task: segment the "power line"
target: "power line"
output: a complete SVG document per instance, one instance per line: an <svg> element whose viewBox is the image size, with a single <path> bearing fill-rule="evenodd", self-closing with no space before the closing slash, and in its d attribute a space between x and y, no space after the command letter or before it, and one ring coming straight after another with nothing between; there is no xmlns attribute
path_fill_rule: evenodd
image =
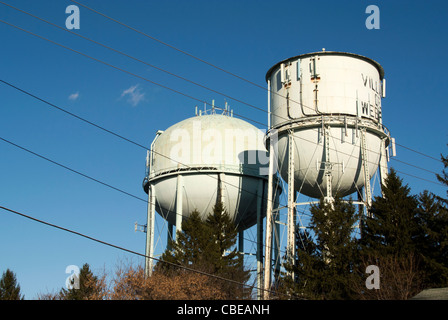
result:
<svg viewBox="0 0 448 320"><path fill-rule="evenodd" d="M186 97L196 101L200 102L205 105L213 106L212 104L204 100L195 97L188 94L172 88L149 79L131 72L99 59L64 45L52 40L39 35L35 33L0 19L0 23L1 22L22 31L46 41L78 54L117 70L145 81L168 90ZM239 116L252 122L260 124L266 127L266 124L257 121L234 113L234 114Z"/></svg>
<svg viewBox="0 0 448 320"><path fill-rule="evenodd" d="M421 167L417 166L407 162L400 160L399 160L394 157L390 159L392 159L392 160L402 163L406 165L411 166L418 169L437 175L437 174L439 174L434 171Z"/></svg>
<svg viewBox="0 0 448 320"><path fill-rule="evenodd" d="M0 83L1 82L27 95L44 103L77 119L85 122L97 128L135 145L146 150L148 148L140 144L114 132L77 115L66 110L44 99L39 97L4 80L0 79ZM30 153L38 157L48 161L61 167L94 181L120 192L131 196L147 203L151 203L144 199L131 194L127 192L96 179L89 176L76 170L70 168L46 157L14 143L6 139L0 137L0 139L22 150ZM248 190L244 190L241 186L237 186L233 185L226 181L226 183L243 191L251 193L253 192ZM153 150L154 153L172 160L173 161L177 160L175 160L157 152ZM168 210L167 214L168 213L172 213L177 214L179 213ZM188 166L177 161L179 164L183 165L188 167ZM260 195L253 193L255 195L258 197L262 197ZM249 239L245 240L253 241Z"/></svg>
<svg viewBox="0 0 448 320"><path fill-rule="evenodd" d="M54 164L86 178L120 192L147 203L148 204L152 204L147 200L139 197L92 177L53 160L10 141L4 138L0 137L1 140L9 144L34 155L40 158L48 161ZM60 111L96 127L97 128L111 134L135 145L146 150L146 147L129 139L117 134L114 132L96 124L73 113L69 112L62 108L52 103L14 85L10 83L0 79L1 82L27 95L55 108ZM181 165L191 169L199 171L199 168L191 167L176 160L160 153L154 150L151 151L156 154L176 162ZM224 181L225 184L237 188L241 191L244 191L258 197L263 197L251 190L247 190L240 186L234 185L229 182ZM179 215L177 211L166 210L165 214L172 214ZM206 175L218 180L218 178L207 173ZM163 217L162 211L161 213L162 217Z"/></svg>
<svg viewBox="0 0 448 320"><path fill-rule="evenodd" d="M161 44L179 52L188 56L194 59L210 66L214 68L230 75L248 83L264 90L280 96L282 96L278 93L274 92L267 88L236 74L229 71L205 60L191 54L185 51L152 36L144 32L126 24L86 5L74 0L69 0L89 10L110 20L116 23L140 34ZM405 146L398 143L394 143L398 146L402 147L418 154L422 155L439 162L443 162L441 160L431 156L423 153L419 151ZM307 108L312 108L301 103L290 99L291 102L296 103Z"/></svg>
<svg viewBox="0 0 448 320"><path fill-rule="evenodd" d="M190 95L153 81L108 63L76 50L56 42L32 32L19 27L4 21L0 20L2 22L44 40L56 45L60 46L66 49L84 56L93 60L104 64L110 67L114 68L118 70L134 76L151 83L185 96L202 103L210 105L211 104ZM15 9L21 11L34 17L38 19L53 25L54 24L17 8L10 6ZM238 99L237 101L245 104L259 110L267 112L267 111L253 105L244 102ZM98 44L106 47L111 50L116 51L115 49L106 46L100 43L85 37L81 36L81 37L94 42ZM266 125L252 119L235 114L247 120L261 124L266 127ZM401 161L406 164L413 166L422 170L428 171L429 170ZM380 154L374 150L367 150L377 154ZM229 96L226 96L231 99L236 99ZM342 140L337 138L333 137L333 139ZM433 159L438 160L430 156L427 156ZM125 55L132 58L130 55L124 54ZM172 75L177 76L176 74L170 73ZM139 60L141 63L146 63L140 60ZM184 80L189 81L188 79L183 78ZM412 150L412 149L406 147L407 149ZM1 0L0 3L4 4ZM209 90L215 90L207 88ZM423 153L417 152L421 154ZM60 28L59 26L56 27Z"/></svg>
<svg viewBox="0 0 448 320"><path fill-rule="evenodd" d="M241 80L247 82L260 88L266 91L266 88L244 78L236 74L226 70L207 61L203 59L197 57L187 52L167 43L160 40L148 34L126 24L116 19L110 17L105 14L98 11L74 0L70 0L73 2L87 9L108 19L123 26L140 34L161 44L175 50L192 58L196 60L206 64L216 69L228 74Z"/></svg>
<svg viewBox="0 0 448 320"><path fill-rule="evenodd" d="M191 54L174 46L152 36L146 33L128 25L124 23L105 14L76 1L69 0L87 9L108 19L127 28L140 34L161 44L177 51L190 57L194 59L210 66L216 69L257 87L262 89L262 90L270 92L278 96L285 97L276 92L273 92L269 89L245 78L229 71L216 65L198 57ZM302 103L290 99L290 101L303 106L311 109L311 107L303 105Z"/></svg>
<svg viewBox="0 0 448 320"><path fill-rule="evenodd" d="M30 150L4 138L0 137L0 141L1 140L7 143L31 154L79 175L117 191L147 203L147 204L151 204L148 200L141 198L130 193L99 180L81 172L73 169L69 167L42 155ZM135 145L146 150L146 147L136 142L122 136L114 132L96 124L84 118L80 117L75 114L68 111L52 103L16 86L10 83L0 79L0 83L1 82L27 95L44 103L77 119L85 122L96 127L97 128ZM237 186L225 181L225 183L246 192L251 193L257 197L261 197L261 196L249 190L244 190L241 186ZM189 166L177 161L154 150L153 151L154 153L177 162L182 165L188 167ZM179 213L168 210L166 214L170 213L179 214ZM194 169L199 170L198 168L190 167L190 168ZM209 175L210 176L217 179L216 177Z"/></svg>
<svg viewBox="0 0 448 320"><path fill-rule="evenodd" d="M192 272L211 277L224 281L248 287L252 289L256 289L270 292L271 293L278 293L273 291L262 288L257 287L254 285L248 285L244 283L239 282L235 280L229 279L216 275L208 273L181 265L158 259L154 257L147 256L138 252L98 239L76 231L54 224L45 221L17 211L0 205L0 209L1 209L28 219L63 231L68 232L87 239L120 250L142 257L147 258L182 269ZM286 294L282 294L286 296Z"/></svg>
<svg viewBox="0 0 448 320"><path fill-rule="evenodd" d="M141 144L127 138L110 130L109 130L102 126L98 125L93 122L86 119L64 109L46 100L35 95L8 82L4 80L0 79L0 82L13 88L27 95L48 105L75 118L106 132L126 141L139 147L147 150L148 148Z"/></svg>
<svg viewBox="0 0 448 320"><path fill-rule="evenodd" d="M194 97L167 86L161 84L153 81L121 68L106 62L102 60L98 59L76 50L67 46L61 44L49 39L27 30L10 23L0 19L0 22L4 23L10 26L42 39L56 45L88 58L125 73L131 75L140 79L161 87L189 98L203 103L210 104L205 101Z"/></svg>
<svg viewBox="0 0 448 320"><path fill-rule="evenodd" d="M46 157L19 145L0 136L0 140L1 140L11 145L29 153L40 158L58 166L70 171L83 177L105 186L119 192L144 202L148 204L152 204L152 202L134 195L119 188L113 186L98 179L92 177L77 170L75 170L67 166ZM170 210L166 210L168 215L169 213L178 215L179 213ZM242 187L231 185L249 193L252 191L242 189ZM262 197L254 193L252 194L259 197Z"/></svg>
<svg viewBox="0 0 448 320"><path fill-rule="evenodd" d="M29 153L40 158L50 162L50 163L54 164L88 179L100 184L112 189L129 196L144 202L148 204L150 203L148 200L141 198L123 190L113 186L109 184L92 177L77 170L75 170L67 166L39 154L19 145L1 137L0 136L0 140L1 140L9 144ZM403 173L416 178L423 179L410 174ZM430 182L432 182L428 180L422 179ZM303 211L302 214L306 214ZM263 246L267 246L264 243ZM250 240L249 238L245 240ZM173 213L177 214L176 212ZM91 239L94 240L96 239Z"/></svg>
<svg viewBox="0 0 448 320"><path fill-rule="evenodd" d="M120 189L103 182L97 179L91 177L78 171L66 166L59 163L41 155L28 149L18 145L8 140L1 137L0 136L0 140L1 140L14 146L20 149L30 153L36 156L52 163L70 171L89 179L93 181L101 184L127 195L145 202L149 202L146 200L138 197ZM85 237L95 241L101 242L103 242L96 239L86 236ZM8 209L3 207L0 208L10 211L12 211ZM59 228L64 230L66 230L63 228ZM70 229L65 231L70 231L71 233ZM73 233L77 234L79 233L74 232ZM44 100L39 99L43 102ZM53 226L53 225L46 223L47 224ZM78 234L83 236L85 236L81 234ZM34 219L32 220L36 220L38 219Z"/></svg>
<svg viewBox="0 0 448 320"><path fill-rule="evenodd" d="M123 190L113 186L109 184L92 177L79 171L73 169L67 166L46 157L19 145L2 137L0 137L0 141L1 140L13 146L29 153L33 155L49 162L70 171L83 177L103 185L107 187L134 198L145 202L149 202L145 199L141 198Z"/></svg>
<svg viewBox="0 0 448 320"><path fill-rule="evenodd" d="M95 182L117 191L146 203L150 203L148 200L141 198L123 190L106 183L90 176L86 174L80 172L60 163L50 159L37 153L30 150L8 140L0 137L0 141L1 140L9 144L29 153L63 168ZM406 173L405 174L418 178L420 178ZM301 212L302 214L306 214L305 212ZM430 182L432 182L428 180L422 179ZM249 239L245 240L253 241ZM177 214L176 212L173 213ZM262 245L265 246L265 244Z"/></svg>
<svg viewBox="0 0 448 320"><path fill-rule="evenodd" d="M147 149L147 148L134 142L123 137L112 132L109 132L119 137L137 145L143 148ZM402 161L396 160L398 161L415 167L429 172L435 173L435 172L407 163ZM405 148L414 151L423 155L429 157L438 161L440 161L440 160L416 151L409 148L402 146ZM78 117L80 120L87 121L83 119L62 109L60 110L63 111L73 116ZM107 129L102 128L98 126L93 123L89 123L100 128L101 129L108 131ZM424 180L430 182L434 183L433 182L425 179L414 176L413 177ZM215 91L212 89L207 88L207 89L223 95L225 95L217 91ZM16 89L25 93L27 93L16 87L14 88ZM238 102L243 103L248 105L248 104L242 101L238 101ZM43 38L41 38L51 42L53 41ZM73 51L73 50L67 47L63 46L65 48L67 48ZM34 96L33 97L40 100L38 97ZM174 76L179 77L178 75L172 74ZM1 80L0 81L1 81L6 84L9 84ZM39 37L41 37L37 35L32 33L31 34L35 35ZM20 29L27 32L26 30L19 28ZM231 99L235 99L229 96L227 97L230 97ZM144 61L140 61L140 62L145 63ZM118 70L123 71L121 68ZM184 80L189 81L188 79L184 79ZM52 105L57 108L59 107ZM112 50L115 50L111 48L109 48ZM131 58L134 58L130 56L128 56ZM106 64L109 66L112 66L108 64ZM124 71L124 72L129 73L129 72ZM166 87L164 87L168 89L170 88ZM407 174L408 175L412 176L413 175ZM54 43L58 45L60 44ZM135 76L137 75L131 74ZM5 141L7 140L1 139ZM402 145L396 144L400 146ZM80 54L85 55L81 53L80 53ZM95 58L92 59L96 60ZM200 86L202 85L197 84ZM21 148L20 146L17 147ZM54 161L49 160L52 162ZM99 43L98 43L98 44L102 45ZM77 1L72 1L75 2ZM90 40L93 41L95 40ZM101 62L103 61L98 61ZM157 68L159 67L154 67ZM189 97L191 98L190 95ZM147 200L142 200L145 201ZM3 3L2 1L1 3ZM4 22L3 20L2 22ZM13 26L12 24L11 26ZM88 39L87 37L86 39ZM80 52L76 52L78 53ZM224 69L223 71L225 71ZM204 88L206 88L205 86ZM179 93L178 91L177 93ZM198 101L200 101L199 99ZM45 102L44 100L43 102ZM204 102L203 100L202 102ZM35 155L37 155L36 153ZM46 160L48 160L47 158ZM76 173L78 173L77 171ZM405 172L404 174L406 174Z"/></svg>
<svg viewBox="0 0 448 320"><path fill-rule="evenodd" d="M406 149L413 152L429 158L442 163L444 162L440 159L438 159L434 157L421 152L405 146L400 144L396 142L395 143L396 145Z"/></svg>
<svg viewBox="0 0 448 320"><path fill-rule="evenodd" d="M75 118L106 132L135 145L148 151L148 148L134 141L116 133L115 132L86 119L81 117L58 106L52 103L45 99L39 97L4 80L0 79L0 83L1 82L25 94L46 104ZM189 166L174 159L158 152L154 150L150 151L169 160L176 162L181 165L191 169L199 170L199 169ZM44 157L25 148L4 139L3 140L35 155L50 161L60 166L66 167L54 161ZM439 183L422 178L397 170L399 172L415 178L419 179L439 185ZM316 142L308 140L302 137L296 137L298 138L311 143L317 144ZM236 188L241 188L240 186L236 186L226 182L225 183ZM400 162L416 167L415 165L409 164L401 160ZM426 169L418 167L418 168L428 171ZM77 170L68 169L74 172ZM350 155L346 153L340 152L347 155ZM373 164L377 164L376 163L369 161ZM252 191L245 190L244 191L250 192ZM256 195L259 197L261 195Z"/></svg>
<svg viewBox="0 0 448 320"><path fill-rule="evenodd" d="M143 145L125 137L116 133L113 131L105 128L77 115L62 108L52 103L45 99L39 97L4 80L0 79L0 83L1 82L21 92L46 104L75 118L106 132L146 150L149 149ZM97 180L50 159L28 149L24 147L18 145L6 139L0 137L1 140L19 148L41 158L51 162L57 165L84 176L92 180ZM163 157L189 169L200 171L200 168L190 166L172 158L154 150L149 150L159 156ZM249 190L246 190L239 186L231 184L230 182L224 181L224 183L228 185L239 189L239 190L247 192L257 196L257 197L261 197L261 196ZM213 178L218 180L218 178L213 176L214 175L206 174ZM133 195L135 197L141 200L147 201L143 199ZM109 186L108 184L98 181L107 186ZM119 191L121 191L120 189L110 186Z"/></svg>
<svg viewBox="0 0 448 320"><path fill-rule="evenodd" d="M21 9L17 8L2 1L0 3L5 5L39 20L59 29L74 35L90 42L94 43L107 49L131 59L138 62L155 69L192 84L235 101L246 105L263 112L267 112L266 110L256 106L248 103L239 99L201 84L159 67L135 57L128 54L119 50L113 48L97 41L89 38L53 23L49 21L30 13Z"/></svg>
<svg viewBox="0 0 448 320"><path fill-rule="evenodd" d="M262 112L269 113L267 110L233 97L221 92L205 86L184 77L178 75L174 73L161 68L142 60L135 57L94 40L67 29L59 26L49 21L35 15L6 3L0 0L0 3L5 5L13 9L21 12L39 20L59 29L96 44L114 52L122 55L133 60L141 63L178 78L210 91L221 95L225 97L246 105L251 107L257 110ZM315 110L312 107L304 105L298 102L291 100L291 101L301 105L311 110ZM277 116L284 120L290 120L285 117ZM48 39L41 37L41 39L49 41ZM50 41L54 44L60 45L58 43ZM262 89L267 90L273 93L274 92L264 88ZM63 47L67 49L72 49L64 46ZM277 93L274 93L280 96L286 98ZM35 34L29 32L33 35L37 35ZM198 99L198 101L205 102ZM252 118L248 120L253 121ZM27 30L21 29L23 31ZM264 126L266 124L261 124Z"/></svg>
<svg viewBox="0 0 448 320"><path fill-rule="evenodd" d="M146 203L151 204L148 200L141 198L123 190L97 179L92 177L77 170L75 170L67 166L46 157L19 145L0 136L0 140L11 145L29 153L40 158L58 166L70 171L83 177L105 186L119 192L141 201ZM169 210L167 210L167 213L179 214L179 213ZM253 241L252 240L245 238L245 240ZM239 186L240 190L244 190ZM245 190L247 192L251 191ZM255 194L253 195L260 196Z"/></svg>
<svg viewBox="0 0 448 320"><path fill-rule="evenodd" d="M61 44L41 36L37 34L14 25L4 21L0 20L2 22L44 40L89 58L113 68L126 73L137 77L141 79L157 85L200 102L207 104L207 102L199 99L192 96L150 80L108 63ZM103 130L108 131L108 130L90 122L65 110L47 102L46 103L60 110L78 118ZM30 15L38 19L46 22L54 26L54 24L24 11L4 3L5 2L0 1L0 2L13 8L20 11ZM3 83L7 84L44 102L45 102L39 98L20 89L2 80ZM117 134L110 131L108 132L128 141L134 144L136 143ZM428 171L429 170L401 161L406 164L413 166L422 170ZM81 37L94 42L101 45L103 45L93 40L87 38L82 36ZM263 110L262 109L252 105L246 103L246 104L259 110ZM371 150L368 151L374 152L378 154L378 152ZM116 50L106 46L108 48L115 51ZM406 147L407 149L412 150L412 149ZM228 96L228 97L233 99L232 97ZM429 157L435 159L435 158L428 156ZM430 180L422 179L428 181ZM175 74L169 73L173 75ZM253 121L252 119L249 120ZM137 145L142 146L138 144Z"/></svg>
<svg viewBox="0 0 448 320"><path fill-rule="evenodd" d="M126 57L134 60L168 74L200 87L221 95L225 97L246 105L259 111L261 111L270 114L267 110L233 97L221 92L205 86L184 77L178 75L174 73L161 68L154 65L111 47L67 29L59 26L53 23L35 15L21 9L17 8L2 1L0 3L5 5L13 9L21 12L46 23L52 26L86 40L90 42L94 43L114 52L122 55ZM311 110L315 110L311 107L292 100L291 101L301 105ZM284 120L289 120L288 118L276 115L280 118ZM252 119L246 118L250 121L257 122ZM41 39L48 41L48 39L41 37ZM51 43L59 45L58 43L51 41ZM276 94L284 98L287 98L279 94L275 93ZM67 49L72 49L64 46L63 47ZM37 35L31 32L29 33L33 35ZM267 127L265 124L261 123L260 124ZM205 102L198 99L198 101ZM23 31L27 30L21 29ZM273 93L272 91L268 90Z"/></svg>
<svg viewBox="0 0 448 320"><path fill-rule="evenodd" d="M199 101L206 103L206 102L191 96L179 91L173 89L166 86L161 85L155 82L132 73L105 62L73 49L48 39L29 31L11 24L7 22L0 20L0 21L18 29L45 40L69 50L82 55L89 58L101 63L137 77L144 80L148 81L154 84L159 85L165 88L193 99ZM49 104L67 113L95 126L99 128L115 135L119 137L142 147L146 149L146 148L134 142L97 125L94 124L86 120L60 108L52 104ZM426 171L428 170L402 161L400 161L404 163ZM420 178L422 180L437 184L437 183L426 179ZM405 174L418 178L417 176L404 173ZM369 151L379 154L378 152L371 150ZM307 140L301 137L296 137L305 140ZM11 86L19 90L16 86ZM38 97L29 94L36 98ZM44 101L38 98L39 100ZM17 9L21 11L23 10ZM6 82L2 81L6 84ZM26 93L25 91L22 92Z"/></svg>

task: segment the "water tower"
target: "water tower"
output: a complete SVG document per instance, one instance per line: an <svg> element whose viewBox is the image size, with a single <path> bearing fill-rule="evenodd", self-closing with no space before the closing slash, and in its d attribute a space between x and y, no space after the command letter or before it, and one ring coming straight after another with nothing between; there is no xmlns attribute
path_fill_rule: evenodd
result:
<svg viewBox="0 0 448 320"><path fill-rule="evenodd" d="M288 230L287 251L294 257L295 213L296 206L313 203L317 201L296 203L296 195L300 194L313 198L323 198L330 203L336 194L342 197L353 194L357 195L358 201L354 201L368 209L371 203L372 195L370 179L379 168L381 183L387 174L388 147L391 141L387 128L383 125L381 99L385 97L385 86L384 71L380 64L369 58L353 53L322 51L295 56L279 62L269 69L266 75L268 86L269 131L267 135L268 141L274 133L278 139L276 158L279 173L288 185ZM270 270L265 270L265 281L269 281L269 274ZM266 232L271 227L267 223ZM268 208L267 217L270 213Z"/></svg>
<svg viewBox="0 0 448 320"><path fill-rule="evenodd" d="M155 210L167 221L169 226L169 236L173 236L173 225L177 230L181 230L182 220L187 218L196 209L204 219L211 213L217 201L221 201L239 230L239 250L243 252L243 231L257 224L257 251L259 275L262 267L263 225L262 221L266 211L266 199L268 159L264 142L265 134L259 129L247 122L234 117L232 113L227 107L223 109L213 108L209 110L196 110L196 115L173 125L164 131L158 131L147 157L147 171L143 183L143 187L148 196L147 247L147 257L153 257L154 228ZM146 259L147 275L152 271L152 259Z"/></svg>

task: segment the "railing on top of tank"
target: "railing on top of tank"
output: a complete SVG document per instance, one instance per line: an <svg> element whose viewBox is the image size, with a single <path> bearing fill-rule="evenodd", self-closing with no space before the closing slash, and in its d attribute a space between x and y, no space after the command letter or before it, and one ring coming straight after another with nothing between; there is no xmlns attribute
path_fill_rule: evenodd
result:
<svg viewBox="0 0 448 320"><path fill-rule="evenodd" d="M390 134L388 128L379 121L375 121L370 118L353 116L354 115L338 114L326 114L317 116L305 117L296 119L292 119L281 123L271 127L268 131L268 133L274 130L280 130L284 127L293 124L302 127L308 127L319 126L323 123L329 122L336 123L340 125L346 125L346 124L358 126L362 126L364 125L373 128L377 128L384 132L388 137Z"/></svg>
<svg viewBox="0 0 448 320"><path fill-rule="evenodd" d="M242 163L237 165L223 164L217 164L209 165L199 164L179 165L155 171L156 170L150 170L149 179L152 179L164 175L175 174L181 172L224 172L240 174L245 175L256 176L260 176L261 168L264 167L259 164L244 164Z"/></svg>

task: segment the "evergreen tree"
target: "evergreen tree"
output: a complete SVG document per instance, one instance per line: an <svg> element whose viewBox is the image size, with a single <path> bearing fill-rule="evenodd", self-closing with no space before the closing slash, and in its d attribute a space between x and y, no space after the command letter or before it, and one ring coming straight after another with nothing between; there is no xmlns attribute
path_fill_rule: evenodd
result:
<svg viewBox="0 0 448 320"><path fill-rule="evenodd" d="M410 189L407 185L403 185L403 181L398 176L395 170L391 169L385 181L385 185L382 187L383 197L374 197L370 211L370 217L367 217L362 223L362 227L361 242L365 253L374 255L378 257L385 255L395 254L399 256L405 256L406 254L415 252L415 241L418 231L418 227L416 218L418 202L415 196L410 193Z"/></svg>
<svg viewBox="0 0 448 320"><path fill-rule="evenodd" d="M361 243L362 263L359 269L360 273L365 275L365 270L368 265L374 265L379 268L382 280L379 289L368 290L364 287L359 288L360 299L407 299L418 293L422 287L422 279L421 256L418 246L419 241L422 237L418 216L418 200L416 196L411 194L410 189L397 174L395 170L391 169L382 187L383 197L374 197L370 211L370 215L362 221L360 245Z"/></svg>
<svg viewBox="0 0 448 320"><path fill-rule="evenodd" d="M249 271L243 269L243 257L239 254L234 246L236 242L237 230L228 214L224 209L222 204L218 202L204 222L197 211L192 212L189 218L183 221L181 232L177 232L175 241L171 240L169 248L163 254L161 258L161 262L156 265L156 270L177 274L184 271L172 265L180 265L234 281L218 281L214 278L210 277L210 283L221 287L222 290L227 293L227 297L232 299L243 298L247 298L249 293L243 286L239 286L234 282L245 283L249 280ZM163 261L167 262L170 264L163 263Z"/></svg>
<svg viewBox="0 0 448 320"><path fill-rule="evenodd" d="M336 197L332 203L325 203L322 198L318 205L311 207L311 219L310 228L314 237L308 232L298 231L296 239L296 266L285 265L286 270L295 274L294 283L291 282L288 272L283 278L287 287L286 292L300 298L311 299L348 299L352 297L352 283L358 275L353 272L358 250L357 242L354 232L355 225L359 218L355 208L353 204Z"/></svg>
<svg viewBox="0 0 448 320"><path fill-rule="evenodd" d="M442 174L437 174L436 176L439 181L443 184L448 187L448 156L445 156L441 155L441 160L444 165L444 170L443 168ZM436 197L446 205L448 205L448 198ZM447 197L448 195L448 189L447 191Z"/></svg>
<svg viewBox="0 0 448 320"><path fill-rule="evenodd" d="M421 229L421 234L418 245L421 252L425 271L425 282L430 287L435 287L448 286L448 198L441 197L433 194L428 191L424 191L419 197L419 209L418 211L419 225ZM436 174L437 179L443 184L448 187L448 156L441 155L441 160L444 166L441 174Z"/></svg>
<svg viewBox="0 0 448 320"><path fill-rule="evenodd" d="M205 271L204 269L209 267L207 262L212 258L208 256L214 251L210 249L215 246L215 242L211 241L213 232L202 220L199 212L195 210L190 214L189 218L182 221L182 230L177 232L175 240L171 239L168 247L162 255L160 260L170 263L158 263L156 268L161 268L166 271L169 270L176 270L179 269L171 265L179 265L194 268L198 270Z"/></svg>
<svg viewBox="0 0 448 320"><path fill-rule="evenodd" d="M7 269L3 274L1 279L0 280L0 300L23 300L24 296L20 294L20 286L17 282L16 275L9 269Z"/></svg>
<svg viewBox="0 0 448 320"><path fill-rule="evenodd" d="M209 262L213 262L212 273L220 276L225 279L232 280L234 282L224 281L220 281L220 286L223 292L226 293L228 298L235 299L249 298L251 293L247 286L242 285L249 281L250 272L244 268L244 259L243 254L239 253L235 245L236 244L238 232L236 227L220 201L213 207L213 212L207 218L205 223L212 231L212 240L216 245L216 249L212 250L214 253Z"/></svg>
<svg viewBox="0 0 448 320"><path fill-rule="evenodd" d="M323 264L314 239L309 231L297 228L296 235L296 254L293 266L287 259L284 265L286 272L282 273L278 280L277 289L281 294L280 297L284 295L292 297L294 299L321 299L320 281L322 281L322 274ZM292 274L294 274L294 278L292 278Z"/></svg>
<svg viewBox="0 0 448 320"><path fill-rule="evenodd" d="M337 198L332 206L322 202L317 206L311 208L312 219L309 232L299 231L296 238L296 257L295 266L285 265L286 270L295 274L294 282L288 274L281 279L284 291L297 297L311 299L343 299L350 298L373 299L408 299L424 288L448 286L448 200L425 191L418 196L412 195L410 189L392 168L382 189L384 195L374 199L368 216L363 218L360 225L361 235L357 242L353 240L351 227L357 218L353 205L342 203ZM368 265L377 265L381 273L381 284L379 290L367 290L365 284L365 270ZM442 175L437 176L440 181L448 186L448 157L441 157L445 167Z"/></svg>
<svg viewBox="0 0 448 320"><path fill-rule="evenodd" d="M436 196L428 191L425 191L418 196L419 203L417 215L419 230L418 236L416 240L417 249L422 259L422 268L424 271L424 282L427 287L444 287L448 286L448 211L446 207Z"/></svg>
<svg viewBox="0 0 448 320"><path fill-rule="evenodd" d="M94 300L98 299L101 295L99 291L102 291L101 287L98 283L99 281L98 277L94 275L90 269L89 263L88 265L86 262L80 270L79 277L79 288L75 288L69 289L62 288L59 294L61 300Z"/></svg>
<svg viewBox="0 0 448 320"><path fill-rule="evenodd" d="M221 202L218 202L214 208L212 214L210 214L206 220L206 224L212 231L213 241L217 247L214 251L215 255L215 259L214 272L219 273L228 270L243 269L242 261L242 257L238 252L235 246L238 232L230 217L225 210ZM233 247L232 251L229 250Z"/></svg>

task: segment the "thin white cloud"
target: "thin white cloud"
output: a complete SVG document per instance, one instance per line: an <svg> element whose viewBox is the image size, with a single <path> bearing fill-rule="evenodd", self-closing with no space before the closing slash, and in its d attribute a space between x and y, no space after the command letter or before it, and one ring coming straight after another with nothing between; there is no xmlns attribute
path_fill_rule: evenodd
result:
<svg viewBox="0 0 448 320"><path fill-rule="evenodd" d="M73 101L77 100L79 96L79 92L75 92L77 93L73 93L69 95L68 99Z"/></svg>
<svg viewBox="0 0 448 320"><path fill-rule="evenodd" d="M132 104L134 106L136 106L144 99L145 93L142 93L141 90L138 85L132 86L131 87L127 89L122 92L121 97L128 96L128 102Z"/></svg>

